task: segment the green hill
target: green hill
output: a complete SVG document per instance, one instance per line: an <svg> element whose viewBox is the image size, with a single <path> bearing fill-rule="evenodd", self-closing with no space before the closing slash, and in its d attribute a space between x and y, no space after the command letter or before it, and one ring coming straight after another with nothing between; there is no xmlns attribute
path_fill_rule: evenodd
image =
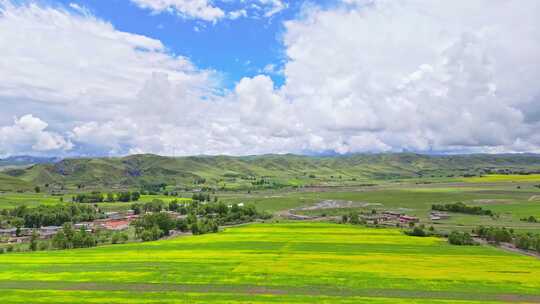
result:
<svg viewBox="0 0 540 304"><path fill-rule="evenodd" d="M38 164L30 167L3 171L5 176L1 182L6 187L10 184L18 183L22 185L34 184L41 185L46 184L70 187L78 186L108 188L115 187L138 187L144 184L164 183L180 187L199 187L206 186L228 188L251 188L254 184L264 187L295 185L342 185L364 183L376 180L386 180L410 178L449 178L482 174L492 172L507 172L527 173L540 171L540 155L483 155L431 156L408 153L396 154L363 154L333 157L322 157L291 155L269 155L240 157L220 156L166 157L148 154L130 156L119 158L87 158L67 159L51 164Z"/></svg>
<svg viewBox="0 0 540 304"><path fill-rule="evenodd" d="M482 154L471 155L433 156L405 153L396 154L361 154L346 156L327 156L323 157L291 155L269 155L240 157L216 156L166 157L148 154L130 156L119 158L87 158L67 159L51 164L38 164L25 168L5 170L6 185L15 183L40 185L47 184L68 187L83 186L101 188L115 188L138 187L144 184L166 183L168 185L190 188L207 186L231 189L241 189L250 188L255 184L262 187L269 187L293 185L341 185L365 183L375 180L386 180L410 178L451 178L496 172L511 173L523 173L540 172L540 155L486 155Z"/></svg>
<svg viewBox="0 0 540 304"><path fill-rule="evenodd" d="M0 191L27 191L33 189L34 186L29 182L10 176L2 173L0 173Z"/></svg>

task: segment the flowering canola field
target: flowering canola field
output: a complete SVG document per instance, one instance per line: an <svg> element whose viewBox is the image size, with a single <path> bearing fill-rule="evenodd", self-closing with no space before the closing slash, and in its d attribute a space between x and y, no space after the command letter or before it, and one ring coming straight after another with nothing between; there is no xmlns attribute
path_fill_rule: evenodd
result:
<svg viewBox="0 0 540 304"><path fill-rule="evenodd" d="M136 243L77 250L0 254L0 303L258 303L536 303L540 302L540 260L481 246L464 247L452 246L440 239L409 237L394 229L374 229L327 223L279 223L275 224L255 224L227 229L221 233L144 243Z"/></svg>

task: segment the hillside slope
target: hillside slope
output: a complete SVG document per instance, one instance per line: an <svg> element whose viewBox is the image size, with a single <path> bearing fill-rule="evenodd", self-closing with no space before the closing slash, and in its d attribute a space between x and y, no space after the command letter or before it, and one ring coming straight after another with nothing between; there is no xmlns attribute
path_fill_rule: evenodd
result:
<svg viewBox="0 0 540 304"><path fill-rule="evenodd" d="M90 187L138 187L144 184L164 183L181 187L200 187L200 185L217 186L227 188L245 188L263 180L274 185L309 185L357 183L400 178L418 178L422 177L443 178L482 174L495 171L518 172L534 172L540 170L540 155L469 155L431 156L407 153L397 154L362 154L334 157L323 157L288 155L269 155L240 157L216 156L166 157L149 154L128 156L120 158L89 158L67 159L51 164L37 164L27 168L7 170L3 172L11 177L11 183L15 180L38 185L45 184L73 187L79 185Z"/></svg>
<svg viewBox="0 0 540 304"><path fill-rule="evenodd" d="M32 190L34 186L29 182L20 179L4 174L0 173L0 191L25 191Z"/></svg>

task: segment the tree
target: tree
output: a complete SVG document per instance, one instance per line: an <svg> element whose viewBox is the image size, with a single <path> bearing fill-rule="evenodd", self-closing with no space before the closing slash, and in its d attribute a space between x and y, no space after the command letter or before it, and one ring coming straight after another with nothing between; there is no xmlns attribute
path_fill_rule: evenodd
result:
<svg viewBox="0 0 540 304"><path fill-rule="evenodd" d="M32 251L36 251L38 248L38 235L36 230L34 229L31 236L30 245L30 250Z"/></svg>
<svg viewBox="0 0 540 304"><path fill-rule="evenodd" d="M107 202L114 202L115 200L115 198L114 193L110 192L108 193L107 194Z"/></svg>
<svg viewBox="0 0 540 304"><path fill-rule="evenodd" d="M40 187L39 186L35 186L34 190L35 190L36 193L40 193L41 191Z"/></svg>
<svg viewBox="0 0 540 304"><path fill-rule="evenodd" d="M136 192L132 192L131 195L131 200L134 201L138 201L140 198L140 192L134 191Z"/></svg>
<svg viewBox="0 0 540 304"><path fill-rule="evenodd" d="M151 227L153 228L143 230L141 234L140 235L141 240L145 242L150 241L157 240L161 237L162 233L162 231L156 226Z"/></svg>
<svg viewBox="0 0 540 304"><path fill-rule="evenodd" d="M117 197L118 201L123 202L127 202L131 201L131 192L120 192L122 193L118 193Z"/></svg>
<svg viewBox="0 0 540 304"><path fill-rule="evenodd" d="M528 250L531 245L531 241L528 235L524 234L520 234L522 235L517 236L515 242L516 247L521 249Z"/></svg>
<svg viewBox="0 0 540 304"><path fill-rule="evenodd" d="M177 211L179 207L179 205L176 199L172 201L169 204L168 209L171 211Z"/></svg>
<svg viewBox="0 0 540 304"><path fill-rule="evenodd" d="M147 214L133 222L136 230L136 234L143 240L151 238L151 240L158 239L164 235L169 235L169 231L175 228L177 223L166 214L164 213L156 213L152 214ZM157 238L154 238L156 234L154 227L158 227L159 231Z"/></svg>
<svg viewBox="0 0 540 304"><path fill-rule="evenodd" d="M62 249L70 248L70 246L67 239L65 233L62 231L60 231L53 237L52 242L52 243L55 248Z"/></svg>
<svg viewBox="0 0 540 304"><path fill-rule="evenodd" d="M427 235L426 234L425 232L422 228L418 227L413 227L415 228L411 231L407 233L408 235L413 236L423 237Z"/></svg>
<svg viewBox="0 0 540 304"><path fill-rule="evenodd" d="M465 232L452 231L448 237L448 242L453 245L473 245L474 243L473 239L469 233Z"/></svg>
<svg viewBox="0 0 540 304"><path fill-rule="evenodd" d="M349 222L352 224L359 224L360 222L358 213L353 211L349 215Z"/></svg>
<svg viewBox="0 0 540 304"><path fill-rule="evenodd" d="M138 215L142 213L143 209L143 205L140 203L135 203L131 205L131 208L134 212L134 214Z"/></svg>

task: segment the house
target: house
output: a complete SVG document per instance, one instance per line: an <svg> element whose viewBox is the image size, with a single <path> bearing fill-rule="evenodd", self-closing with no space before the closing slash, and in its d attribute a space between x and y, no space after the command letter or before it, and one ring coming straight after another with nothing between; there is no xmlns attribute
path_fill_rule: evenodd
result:
<svg viewBox="0 0 540 304"><path fill-rule="evenodd" d="M23 243L30 242L31 238L30 236L23 236L21 237L14 237L9 239L8 242L9 243Z"/></svg>
<svg viewBox="0 0 540 304"><path fill-rule="evenodd" d="M396 219L400 217L402 214L402 213L394 211L383 211L383 215L387 216L387 217Z"/></svg>
<svg viewBox="0 0 540 304"><path fill-rule="evenodd" d="M92 223L88 222L80 222L82 223L78 223L74 224L74 228L77 229L81 229L81 228L86 230L91 229L92 225Z"/></svg>
<svg viewBox="0 0 540 304"><path fill-rule="evenodd" d="M414 223L419 222L419 219L416 217L405 215L401 215L399 218L400 222L405 223Z"/></svg>
<svg viewBox="0 0 540 304"><path fill-rule="evenodd" d="M59 232L62 228L63 227L57 226L46 226L40 228L39 231L40 238L47 239L51 238Z"/></svg>
<svg viewBox="0 0 540 304"><path fill-rule="evenodd" d="M444 212L431 212L430 215L430 219L433 221L444 219L448 219L450 217L449 214L448 214Z"/></svg>
<svg viewBox="0 0 540 304"><path fill-rule="evenodd" d="M15 228L10 228L8 229L0 229L0 236L9 236L13 237L17 235L16 234L17 229Z"/></svg>
<svg viewBox="0 0 540 304"><path fill-rule="evenodd" d="M105 214L108 219L121 219L126 217L118 212L106 212Z"/></svg>
<svg viewBox="0 0 540 304"><path fill-rule="evenodd" d="M44 226L40 228L40 232L57 232L63 228L60 226Z"/></svg>
<svg viewBox="0 0 540 304"><path fill-rule="evenodd" d="M128 220L122 219L112 219L102 223L102 227L109 230L116 230L114 231L124 230L128 228L130 223Z"/></svg>

